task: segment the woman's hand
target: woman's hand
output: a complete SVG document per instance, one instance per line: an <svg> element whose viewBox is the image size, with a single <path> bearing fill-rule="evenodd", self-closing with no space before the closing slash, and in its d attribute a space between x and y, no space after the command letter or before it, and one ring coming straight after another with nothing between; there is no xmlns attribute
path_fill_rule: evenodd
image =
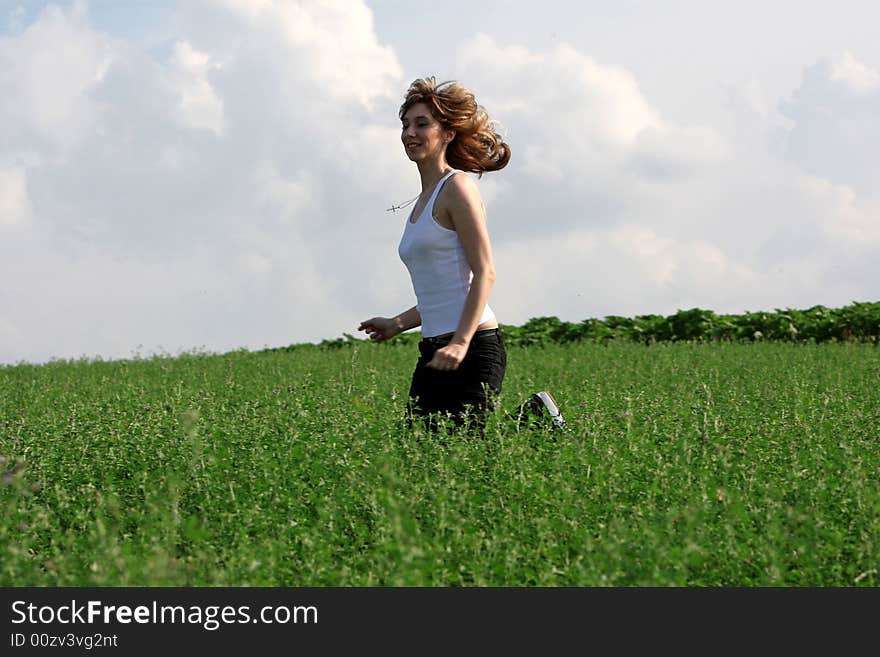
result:
<svg viewBox="0 0 880 657"><path fill-rule="evenodd" d="M458 343L450 343L436 351L431 361L425 366L434 369L447 371L456 370L464 359L468 349L467 345L463 345Z"/></svg>
<svg viewBox="0 0 880 657"><path fill-rule="evenodd" d="M371 340L381 342L389 339L402 332L402 329L397 322L393 319L381 317L375 317L362 322L358 328L358 331L365 331Z"/></svg>

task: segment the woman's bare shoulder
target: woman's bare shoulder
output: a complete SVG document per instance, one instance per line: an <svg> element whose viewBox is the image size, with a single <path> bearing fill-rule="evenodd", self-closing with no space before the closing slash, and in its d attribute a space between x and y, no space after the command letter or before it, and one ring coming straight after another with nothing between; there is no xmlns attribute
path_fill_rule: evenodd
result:
<svg viewBox="0 0 880 657"><path fill-rule="evenodd" d="M443 227L456 231L456 223L470 218L477 221L485 220L485 207L477 185L472 177L464 173L460 173L448 178L435 203L434 218Z"/></svg>
<svg viewBox="0 0 880 657"><path fill-rule="evenodd" d="M478 205L482 204L482 198L477 184L473 177L464 172L460 172L450 177L446 182L442 191L445 198L443 200L448 204L452 205L477 203Z"/></svg>

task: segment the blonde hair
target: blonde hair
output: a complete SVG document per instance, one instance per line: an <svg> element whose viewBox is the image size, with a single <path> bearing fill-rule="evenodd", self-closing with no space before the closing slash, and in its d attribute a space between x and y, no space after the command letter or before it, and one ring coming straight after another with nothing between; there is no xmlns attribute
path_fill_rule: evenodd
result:
<svg viewBox="0 0 880 657"><path fill-rule="evenodd" d="M491 120L483 107L477 104L473 93L455 80L436 84L435 77L415 79L409 87L399 113L400 120L415 103L425 103L429 108L433 117L445 128L456 130L456 136L448 145L446 153L447 162L454 168L479 174L504 168L510 160L510 147L496 131L497 123Z"/></svg>

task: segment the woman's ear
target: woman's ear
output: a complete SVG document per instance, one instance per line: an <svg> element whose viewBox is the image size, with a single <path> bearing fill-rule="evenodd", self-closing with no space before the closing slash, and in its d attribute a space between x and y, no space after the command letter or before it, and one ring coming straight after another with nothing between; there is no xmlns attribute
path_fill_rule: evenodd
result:
<svg viewBox="0 0 880 657"><path fill-rule="evenodd" d="M444 139L445 143L448 144L454 139L456 135L456 131L451 129L447 129L445 132Z"/></svg>

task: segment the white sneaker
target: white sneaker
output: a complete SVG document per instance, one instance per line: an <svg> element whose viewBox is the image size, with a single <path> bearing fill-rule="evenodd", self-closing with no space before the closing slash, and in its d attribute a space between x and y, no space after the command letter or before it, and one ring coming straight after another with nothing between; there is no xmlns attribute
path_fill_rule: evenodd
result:
<svg viewBox="0 0 880 657"><path fill-rule="evenodd" d="M534 394L525 402L520 407L517 419L520 424L523 420L530 421L537 420L540 422L550 419L551 427L565 431L565 421L558 404L555 399L549 391L541 391Z"/></svg>

